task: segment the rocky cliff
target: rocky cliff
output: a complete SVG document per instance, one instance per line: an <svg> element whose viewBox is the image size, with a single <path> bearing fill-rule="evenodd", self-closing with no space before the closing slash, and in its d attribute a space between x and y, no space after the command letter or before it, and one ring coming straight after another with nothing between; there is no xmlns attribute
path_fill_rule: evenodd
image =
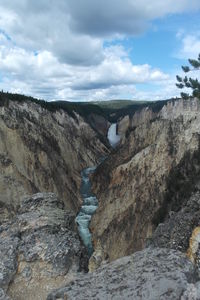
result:
<svg viewBox="0 0 200 300"><path fill-rule="evenodd" d="M106 153L107 149L97 136L96 132L77 114L73 117L63 110L59 110L52 112L31 101L19 102L8 101L0 107L0 190L1 194L0 203L0 209L5 213L0 215L4 219L9 217L12 213L12 208L15 209L20 203L21 196L38 192L55 192L64 202L67 208L75 212L78 210L81 200L79 193L80 180L80 172L82 168L92 165L97 163L98 158Z"/></svg>
<svg viewBox="0 0 200 300"><path fill-rule="evenodd" d="M104 260L112 261L117 258L130 254L143 248L147 239L151 237L156 227L159 223L164 221L170 211L178 211L182 205L195 189L199 182L200 178L200 103L195 99L192 101L177 101L168 103L157 115L147 112L147 108L141 111L141 118L136 114L136 120L132 119L131 122L135 126L129 126L129 131L126 139L119 148L114 151L97 170L93 178L93 188L99 200L99 207L91 222L91 229L93 233L93 239L96 250L90 262L90 269L92 270ZM187 240L187 245L189 245L189 236Z"/></svg>
<svg viewBox="0 0 200 300"><path fill-rule="evenodd" d="M58 287L74 278L78 272L82 272L87 271L87 265L88 261L87 252L80 242L79 237L76 231L75 216L72 212L64 210L64 202L57 198L55 194L49 193L38 193L30 197L24 198L19 209L14 218L10 221L4 222L0 227L0 299L4 299L6 293L14 300L44 300L51 289Z"/></svg>

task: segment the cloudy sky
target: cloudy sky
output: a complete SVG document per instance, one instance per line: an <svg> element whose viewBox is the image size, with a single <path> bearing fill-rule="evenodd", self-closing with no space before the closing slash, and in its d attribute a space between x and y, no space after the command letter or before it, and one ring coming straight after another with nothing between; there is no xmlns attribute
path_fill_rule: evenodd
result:
<svg viewBox="0 0 200 300"><path fill-rule="evenodd" d="M196 58L200 50L200 0L80 0L0 0L0 90L21 93L48 100L84 101L114 99L163 99L180 95L175 86L175 74L181 74L181 65L187 64L187 58Z"/></svg>

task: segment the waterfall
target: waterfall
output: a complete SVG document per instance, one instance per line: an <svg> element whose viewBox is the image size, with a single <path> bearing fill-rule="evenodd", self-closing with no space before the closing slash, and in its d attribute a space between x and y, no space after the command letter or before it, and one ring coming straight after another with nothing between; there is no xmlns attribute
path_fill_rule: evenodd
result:
<svg viewBox="0 0 200 300"><path fill-rule="evenodd" d="M120 140L120 136L118 135L117 134L117 124L115 123L113 123L109 128L107 136L108 139L110 144L113 148L116 147Z"/></svg>

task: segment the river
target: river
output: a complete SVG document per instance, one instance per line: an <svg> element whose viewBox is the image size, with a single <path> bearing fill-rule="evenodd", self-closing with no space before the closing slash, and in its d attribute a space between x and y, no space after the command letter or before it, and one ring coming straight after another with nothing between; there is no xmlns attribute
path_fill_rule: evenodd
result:
<svg viewBox="0 0 200 300"><path fill-rule="evenodd" d="M91 183L89 177L89 175L93 173L96 169L96 167L92 167L82 170L81 175L82 179L81 188L81 194L83 201L82 206L79 213L76 218L76 221L78 225L79 234L84 244L88 250L89 257L92 254L93 250L91 233L89 229L89 226L91 219L92 216L96 210L98 206L98 201L95 195L92 193L91 188Z"/></svg>
<svg viewBox="0 0 200 300"><path fill-rule="evenodd" d="M90 174L94 173L98 165L97 166L89 167L82 170L81 175L82 180L80 189L81 195L83 200L81 208L76 218L76 222L78 226L78 228L79 234L82 240L88 251L89 256L91 256L93 252L92 237L91 233L89 229L89 226L92 216L95 212L98 206L98 200L94 194L93 195L91 185L90 178ZM112 124L109 129L108 132L108 139L110 143L111 146L114 147L118 144L120 139L116 132L116 128L117 128L116 124ZM102 164L102 161L106 158L104 158L100 160Z"/></svg>

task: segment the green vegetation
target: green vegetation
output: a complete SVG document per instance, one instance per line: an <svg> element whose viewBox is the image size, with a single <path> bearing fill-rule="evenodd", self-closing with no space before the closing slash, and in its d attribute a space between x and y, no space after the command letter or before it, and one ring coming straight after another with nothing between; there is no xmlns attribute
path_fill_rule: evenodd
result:
<svg viewBox="0 0 200 300"><path fill-rule="evenodd" d="M104 109L119 109L130 106L134 104L139 105L144 104L148 104L149 101L132 100L109 100L105 101L100 101L92 102L95 104L99 106Z"/></svg>
<svg viewBox="0 0 200 300"><path fill-rule="evenodd" d="M106 113L108 117L108 121L115 122L121 117L128 115L132 116L135 112L140 110L146 107L149 107L155 112L159 111L167 102L169 100L159 101L145 101L119 100L113 100L109 101L103 101L95 102L98 106L102 108Z"/></svg>
<svg viewBox="0 0 200 300"><path fill-rule="evenodd" d="M88 120L89 115L94 114L100 115L102 116L111 122L115 122L121 117L128 115L133 115L136 111L140 110L145 107L151 107L154 112L158 111L165 105L168 100L162 101L142 101L120 100L103 101L91 102L78 102L58 101L46 102L48 101L41 100L23 95L18 94L4 93L3 90L0 94L0 106L5 105L5 106L9 104L9 101L25 102L30 101L38 104L42 107L48 110L53 112L57 110L62 109L68 113L74 118L76 119L75 112L81 115L84 119Z"/></svg>
<svg viewBox="0 0 200 300"><path fill-rule="evenodd" d="M2 92L0 92L0 106L8 104L9 101L23 102L27 102L30 101L40 105L42 107L48 110L53 112L62 109L68 113L73 117L75 118L75 116L74 112L76 112L81 115L81 116L86 117L92 112L100 115L104 115L104 112L102 108L97 105L92 104L87 102L78 102L58 101L54 101L50 102L23 95L18 94L6 93Z"/></svg>
<svg viewBox="0 0 200 300"><path fill-rule="evenodd" d="M186 88L190 88L192 91L192 95L190 95L187 93L181 92L181 97L184 99L188 99L192 96L193 97L198 97L196 98L200 99L200 83L197 78L195 79L186 76L183 78L177 75L176 77L178 82L177 84L176 82L176 86L181 89ZM183 71L186 73L194 71L200 70L200 53L197 59L198 60L192 59L190 59L188 60L191 67L187 66L182 66Z"/></svg>

